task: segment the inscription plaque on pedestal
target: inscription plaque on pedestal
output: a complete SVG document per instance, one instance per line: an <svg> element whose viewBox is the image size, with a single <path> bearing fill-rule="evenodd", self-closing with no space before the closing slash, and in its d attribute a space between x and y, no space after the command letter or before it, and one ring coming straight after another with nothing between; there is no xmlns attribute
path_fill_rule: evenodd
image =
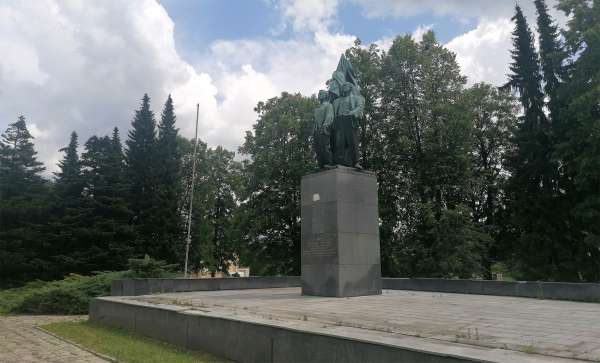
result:
<svg viewBox="0 0 600 363"><path fill-rule="evenodd" d="M302 294L309 295L345 297L352 296L381 294L380 246L379 241L377 187L376 176L372 173L341 166L304 176L301 185L301 201L302 283Z"/></svg>

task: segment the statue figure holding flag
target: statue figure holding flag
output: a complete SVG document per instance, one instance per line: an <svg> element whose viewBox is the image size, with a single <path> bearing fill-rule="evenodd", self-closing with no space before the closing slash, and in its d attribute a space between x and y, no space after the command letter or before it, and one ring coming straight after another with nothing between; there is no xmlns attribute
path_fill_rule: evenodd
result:
<svg viewBox="0 0 600 363"><path fill-rule="evenodd" d="M358 132L359 120L363 117L365 100L360 91L352 66L343 54L338 64L337 69L333 72L332 77L327 83L328 87L328 92L321 90L319 94L320 106L315 111L315 127L314 139L319 167L323 168L329 165L340 165L357 168L361 168L358 162ZM332 121L329 114L332 110ZM331 110L325 113L324 109ZM327 125L326 128L320 125ZM328 115L325 119L323 115Z"/></svg>

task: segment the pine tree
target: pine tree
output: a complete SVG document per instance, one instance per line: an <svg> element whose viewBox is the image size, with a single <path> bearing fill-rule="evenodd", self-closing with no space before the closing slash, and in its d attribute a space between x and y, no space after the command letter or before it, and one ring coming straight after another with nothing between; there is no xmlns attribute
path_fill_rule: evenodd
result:
<svg viewBox="0 0 600 363"><path fill-rule="evenodd" d="M557 97L557 93L562 72L562 62L564 58L558 39L558 30L548 13L548 9L544 0L534 0L537 11L537 27L539 35L540 52L540 60L544 83L544 91L549 100L550 110L550 114L554 119L556 111L553 105Z"/></svg>
<svg viewBox="0 0 600 363"><path fill-rule="evenodd" d="M48 222L50 193L46 182L41 174L45 169L42 163L37 160L32 137L27 128L25 118L21 115L16 122L9 125L0 140L0 286L12 286L36 278L43 279L48 277L49 260L43 254L43 247L46 242L42 227Z"/></svg>
<svg viewBox="0 0 600 363"><path fill-rule="evenodd" d="M52 220L45 226L44 231L46 235L47 243L44 253L54 262L50 273L57 279L69 273L79 273L86 272L87 259L82 256L86 253L89 242L86 234L80 233L89 221L85 220L86 202L83 193L85 183L82 171L82 167L78 153L78 138L76 133L72 131L68 146L60 149L64 154L63 159L58 162L59 172L55 174L55 197L52 204Z"/></svg>
<svg viewBox="0 0 600 363"><path fill-rule="evenodd" d="M107 136L101 137L93 136L85 143L85 150L82 156L82 163L85 167L84 173L86 181L86 188L88 192L86 200L86 208L81 214L86 223L82 227L86 243L85 253L81 255L86 261L86 268L90 271L106 269L116 270L125 268L129 257L133 257L133 247L132 243L136 238L135 232L130 224L132 214L126 202L127 185L125 182L123 164L123 156L119 138L118 129L115 128L111 138Z"/></svg>
<svg viewBox="0 0 600 363"><path fill-rule="evenodd" d="M512 18L515 23L513 38L512 63L510 67L512 73L509 77L509 85L518 92L519 98L523 111L523 115L514 135L515 150L509 158L507 168L512 173L507 188L507 196L512 234L506 237L514 241L515 266L526 279L573 279L569 247L562 243L561 237L567 233L563 218L555 207L557 191L558 167L552 159L553 150L551 125L544 112L544 96L542 92L542 78L540 74L539 59L534 47L533 36L520 7L516 5L516 15Z"/></svg>
<svg viewBox="0 0 600 363"><path fill-rule="evenodd" d="M138 237L136 253L140 256L147 254L158 259L156 253L160 244L155 229L155 219L158 197L158 192L156 186L156 166L155 162L157 153L156 124L154 114L150 109L150 99L146 93L143 98L140 109L136 111L131 130L128 135L126 155L127 167L127 177L129 181L130 191L128 196L130 208L134 214L133 220L136 226Z"/></svg>
<svg viewBox="0 0 600 363"><path fill-rule="evenodd" d="M55 173L56 179L56 191L60 198L65 199L76 199L80 197L83 190L83 186L82 171L77 148L78 148L78 137L75 131L73 131L70 137L70 141L68 146L60 149L60 151L65 153L64 157L58 164L60 171Z"/></svg>
<svg viewBox="0 0 600 363"><path fill-rule="evenodd" d="M182 241L182 218L179 212L181 192L181 185L179 181L181 177L181 154L177 140L178 130L175 126L176 119L172 97L169 95L162 112L161 119L158 127L159 131L157 143L157 151L155 165L157 172L157 189L159 200L157 211L161 226L157 232L160 244L157 258L175 263L177 253L178 241Z"/></svg>
<svg viewBox="0 0 600 363"><path fill-rule="evenodd" d="M33 139L27 128L24 116L19 116L17 121L11 124L3 134L0 143L0 198L7 198L21 196L31 192L39 191L41 186L44 184L41 174L45 169L42 163L37 160L37 153L31 140Z"/></svg>
<svg viewBox="0 0 600 363"><path fill-rule="evenodd" d="M114 127L110 141L110 146L108 154L106 172L105 172L107 183L112 186L111 190L114 195L121 198L125 198L125 194L128 189L127 181L125 177L125 157L123 151L118 128Z"/></svg>

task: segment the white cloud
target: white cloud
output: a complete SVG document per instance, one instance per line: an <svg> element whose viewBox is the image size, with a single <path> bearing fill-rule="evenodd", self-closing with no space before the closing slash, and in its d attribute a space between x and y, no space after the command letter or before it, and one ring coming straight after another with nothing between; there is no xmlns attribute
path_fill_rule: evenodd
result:
<svg viewBox="0 0 600 363"><path fill-rule="evenodd" d="M280 8L284 23L290 22L294 30L298 32L303 31L309 31L314 32L326 30L330 23L337 13L337 0L279 0L278 7Z"/></svg>
<svg viewBox="0 0 600 363"><path fill-rule="evenodd" d="M111 0L96 2L42 0L33 2L19 2L0 5L0 76L0 127L2 131L22 113L26 116L40 156L50 171L54 171L61 154L58 149L67 144L70 132L77 131L82 145L93 134L109 134L114 126L119 126L124 141L134 112L139 106L142 95L147 92L152 99L152 107L158 117L168 93L173 94L179 127L184 136L193 137L196 103L200 105L200 121L199 136L213 146L219 144L234 150L242 143L245 131L250 129L257 117L253 110L258 102L276 96L282 91L301 92L308 95L322 88L334 69L341 53L354 42L354 36L330 33L326 28L336 9L335 3L282 1L281 10L294 29L305 34L289 40L248 40L216 41L210 47L202 63L191 65L182 59L175 48L173 22L163 7L154 0L127 1Z"/></svg>
<svg viewBox="0 0 600 363"><path fill-rule="evenodd" d="M289 40L259 39L219 40L212 43L196 64L190 64L181 58L175 46L173 21L157 0L84 2L73 0L40 0L36 1L0 3L0 130L2 131L22 113L27 118L41 158L52 171L61 156L57 149L67 144L70 132L76 129L82 144L93 134L109 134L113 126L119 126L124 140L134 112L146 91L152 98L152 107L158 117L167 94L171 93L174 99L180 131L186 137L193 137L196 102L200 105L200 137L213 146L220 144L234 151L241 144L246 130L250 130L257 117L253 110L257 103L286 91L309 95L324 87L342 52L353 44L355 36L329 31L336 18L338 0L317 1L280 0L276 3L287 26L291 26L296 34ZM478 14L479 23L476 28L453 39L446 45L457 53L457 59L470 82L485 81L499 84L504 82L509 60L512 4L502 3L502 9L509 9L506 16L492 4L484 10L478 1L424 0L418 3L406 0L374 2L355 0L363 3L369 16L403 16L426 11L464 16ZM432 25L421 25L412 35L418 39ZM383 38L376 42L386 50L394 38ZM483 13L493 13L493 18L482 18Z"/></svg>
<svg viewBox="0 0 600 363"><path fill-rule="evenodd" d="M363 9L365 16L373 18L403 18L426 14L432 14L436 16L454 16L458 22L464 22L465 17L471 17L478 18L482 17L493 18L510 18L514 13L515 2L503 0L422 0L418 1L410 0L380 0L376 1L368 0L351 0L354 2L360 4ZM535 22L535 7L533 1L518 1L525 14L531 22ZM550 13L559 23L564 24L565 18L564 14L555 9L558 0L547 0L547 4Z"/></svg>
<svg viewBox="0 0 600 363"><path fill-rule="evenodd" d="M419 15L432 15L440 17L450 17L459 23L464 25L469 23L468 19L477 19L477 27L456 37L447 43L447 47L457 54L457 60L463 73L468 76L469 84L484 81L499 85L505 83L511 59L510 52L512 45L512 39L511 34L514 26L510 19L514 14L515 2L500 0L381 0L377 1L363 0L351 0L361 6L365 16L372 18L404 18ZM536 27L536 11L533 1L518 1L528 21L531 28L535 33ZM559 0L546 0L550 15L562 28L566 25L567 17L555 8ZM419 26L412 35L417 40L432 26ZM385 46L391 43L388 38L378 42Z"/></svg>
<svg viewBox="0 0 600 363"><path fill-rule="evenodd" d="M415 41L420 42L425 34L429 31L433 29L433 24L428 24L430 25L419 25L412 34L412 37Z"/></svg>
<svg viewBox="0 0 600 363"><path fill-rule="evenodd" d="M512 46L512 41L511 34L514 26L510 19L505 18L494 20L482 19L476 28L451 40L446 45L449 49L456 53L458 62L463 73L468 76L468 80L469 84L485 81L496 85L500 85L506 82L506 76L509 72L509 64L511 60L510 50Z"/></svg>
<svg viewBox="0 0 600 363"><path fill-rule="evenodd" d="M177 54L173 36L173 23L163 7L153 0L85 2L44 0L40 1L5 3L0 5L0 124L3 130L21 114L25 114L36 140L36 146L42 159L50 170L55 170L60 154L57 150L68 142L70 131L78 131L82 145L91 134L108 134L113 126L119 126L125 139L134 110L138 106L143 93L147 92L152 98L154 110L158 116L167 95L172 92L176 100L180 127L186 131L185 121L193 117L196 102L200 102L204 109L214 109L216 92L210 76L197 72Z"/></svg>
<svg viewBox="0 0 600 363"><path fill-rule="evenodd" d="M253 110L257 103L278 95L283 91L298 92L308 95L315 93L321 88L325 87L325 82L334 70L341 54L354 43L355 37L347 35L324 32L315 32L311 38L284 40L253 40L219 41L213 44L208 58L212 59L213 65L202 65L214 70L210 73L215 75L215 83L219 91L217 97L221 101L217 108L218 123L224 127L214 127L207 135L207 141L233 148L241 144L246 130L250 130L256 119L256 115Z"/></svg>

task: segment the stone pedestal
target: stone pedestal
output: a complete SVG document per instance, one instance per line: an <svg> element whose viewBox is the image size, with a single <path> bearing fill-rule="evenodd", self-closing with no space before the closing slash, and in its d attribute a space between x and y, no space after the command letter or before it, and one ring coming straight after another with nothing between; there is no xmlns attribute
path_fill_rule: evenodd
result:
<svg viewBox="0 0 600 363"><path fill-rule="evenodd" d="M339 166L334 168L307 175L302 178L301 191L302 293L306 295L341 297L381 294L380 244L379 239L377 181L374 173Z"/></svg>

